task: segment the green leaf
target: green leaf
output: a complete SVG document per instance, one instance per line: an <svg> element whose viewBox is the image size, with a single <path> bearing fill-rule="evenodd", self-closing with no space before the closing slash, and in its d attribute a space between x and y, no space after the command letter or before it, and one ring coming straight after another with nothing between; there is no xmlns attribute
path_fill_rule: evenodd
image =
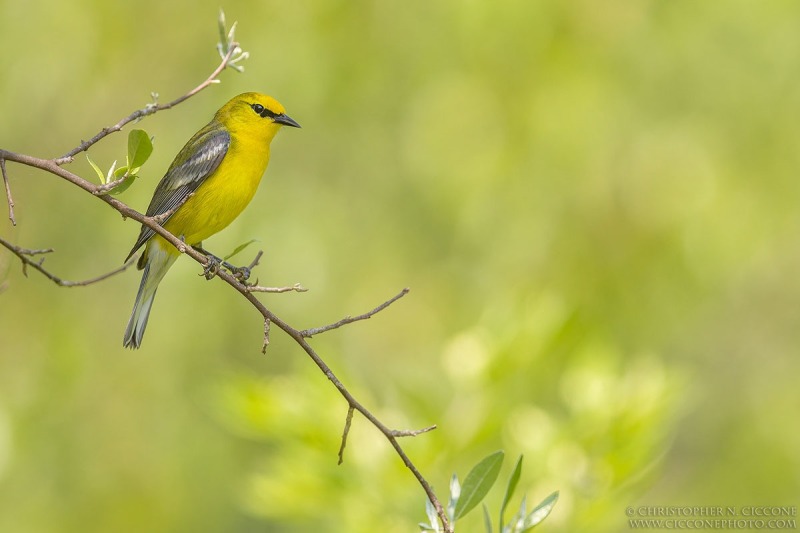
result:
<svg viewBox="0 0 800 533"><path fill-rule="evenodd" d="M479 462L467 475L461 487L461 496L455 508L454 519L457 520L464 516L476 506L486 495L496 480L502 464L505 453L501 450L491 454Z"/></svg>
<svg viewBox="0 0 800 533"><path fill-rule="evenodd" d="M101 184L105 184L106 182L105 176L97 164L93 162L90 158L87 152L86 157L87 160L98 176L100 180Z"/></svg>
<svg viewBox="0 0 800 533"><path fill-rule="evenodd" d="M252 239L238 246L229 254L222 259L226 261L239 253L251 244L258 241L256 239Z"/></svg>
<svg viewBox="0 0 800 533"><path fill-rule="evenodd" d="M227 41L229 45L234 42L235 31L238 23L238 21L235 21L231 27L227 35Z"/></svg>
<svg viewBox="0 0 800 533"><path fill-rule="evenodd" d="M484 522L486 533L492 533L493 531L488 509L485 503L483 505Z"/></svg>
<svg viewBox="0 0 800 533"><path fill-rule="evenodd" d="M108 191L112 195L116 195L120 194L129 188L136 179L136 175L129 173L127 165L115 169L112 167L109 171L109 175L106 182L111 182L117 180L126 176L123 181Z"/></svg>
<svg viewBox="0 0 800 533"><path fill-rule="evenodd" d="M122 166L112 171L114 172L113 173L113 177L114 179L118 179L124 176L128 170L128 166ZM112 177L110 174L109 178Z"/></svg>
<svg viewBox="0 0 800 533"><path fill-rule="evenodd" d="M556 503L559 497L559 491L555 491L546 498L538 505L533 510L526 518L523 524L522 533L530 530L540 523L549 515Z"/></svg>
<svg viewBox="0 0 800 533"><path fill-rule="evenodd" d="M136 178L134 175L130 175L125 179L118 185L110 190L109 193L112 195L118 195L126 190L132 185Z"/></svg>
<svg viewBox="0 0 800 533"><path fill-rule="evenodd" d="M521 475L523 456L520 455L509 480L500 510L499 524L498 529L502 531L504 523L504 513L509 502L513 495Z"/></svg>
<svg viewBox="0 0 800 533"><path fill-rule="evenodd" d="M523 496L518 510L515 514L511 519L508 526L502 530L505 532L507 528L511 533L521 533L525 518L527 513L526 500L526 496Z"/></svg>
<svg viewBox="0 0 800 533"><path fill-rule="evenodd" d="M151 141L145 130L135 129L130 131L128 138L128 168L132 169L133 174L145 163L152 153L153 147Z"/></svg>

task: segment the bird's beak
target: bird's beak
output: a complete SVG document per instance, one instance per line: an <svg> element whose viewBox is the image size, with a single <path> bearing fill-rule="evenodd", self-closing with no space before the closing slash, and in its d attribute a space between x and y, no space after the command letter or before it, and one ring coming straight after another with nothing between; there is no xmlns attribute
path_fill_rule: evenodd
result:
<svg viewBox="0 0 800 533"><path fill-rule="evenodd" d="M285 114L279 114L274 117L273 120L276 123L292 127L300 128L301 126L294 120Z"/></svg>

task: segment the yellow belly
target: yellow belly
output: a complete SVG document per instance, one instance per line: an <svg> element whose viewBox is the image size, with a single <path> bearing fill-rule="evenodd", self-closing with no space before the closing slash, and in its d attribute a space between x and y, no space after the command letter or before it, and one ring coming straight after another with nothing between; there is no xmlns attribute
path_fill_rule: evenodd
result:
<svg viewBox="0 0 800 533"><path fill-rule="evenodd" d="M262 148L257 152L241 153L237 154L235 150L243 148L232 146L229 152L215 172L196 190L194 194L165 224L165 228L175 235L182 238L188 245L196 245L225 228L238 217L254 196L269 161L269 150Z"/></svg>

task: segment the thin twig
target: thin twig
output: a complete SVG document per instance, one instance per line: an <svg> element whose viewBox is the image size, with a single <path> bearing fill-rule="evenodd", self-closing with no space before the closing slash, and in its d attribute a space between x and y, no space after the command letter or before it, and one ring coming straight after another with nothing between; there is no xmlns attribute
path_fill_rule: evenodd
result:
<svg viewBox="0 0 800 533"><path fill-rule="evenodd" d="M246 268L249 270L253 270L253 268L259 264L260 260L263 255L263 251L259 250L255 257L252 261ZM225 259L230 259L231 257L230 256Z"/></svg>
<svg viewBox="0 0 800 533"><path fill-rule="evenodd" d="M291 286L279 287L266 287L258 285L248 285L246 289L249 292L274 293L297 292L307 292L308 289L304 287L299 283L297 283Z"/></svg>
<svg viewBox="0 0 800 533"><path fill-rule="evenodd" d="M370 318L404 296L409 292L410 288L404 288L401 292L368 312L354 317L348 316L332 324L320 327L302 330L300 332L303 337L311 337L318 334L335 329L348 324L358 321L365 320Z"/></svg>
<svg viewBox="0 0 800 533"><path fill-rule="evenodd" d="M9 250L21 260L23 267L23 273L27 278L27 265L38 271L59 286L64 287L74 287L90 285L104 280L125 270L135 262L135 258L131 259L120 267L97 277L80 281L73 281L65 280L49 272L42 266L43 259L34 262L30 257L46 253L52 252L52 249L36 250L25 249L12 244L0 238L0 244Z"/></svg>
<svg viewBox="0 0 800 533"><path fill-rule="evenodd" d="M38 255L48 254L54 252L54 248L38 249L28 249L15 246L0 238L0 244L8 248L22 260L22 272L25 277L27 277L27 268L28 264L34 264L31 260L26 261L26 257L31 257ZM37 262L40 267L43 263L44 257ZM25 257L21 257L21 255Z"/></svg>
<svg viewBox="0 0 800 533"><path fill-rule="evenodd" d="M340 447L338 453L338 465L341 465L343 462L343 456L346 445L347 439L351 426L354 411L354 407L351 405L349 405L344 428L342 434Z"/></svg>
<svg viewBox="0 0 800 533"><path fill-rule="evenodd" d="M73 161L75 155L86 150L108 135L121 130L126 125L131 122L153 114L159 111L170 109L196 94L210 85L216 82L219 75L229 64L230 61L238 50L238 43L233 42L227 53L219 65L205 81L185 94L170 102L165 104L149 105L135 111L112 126L104 128L88 141L84 141L63 156L54 160L55 164L62 165Z"/></svg>
<svg viewBox="0 0 800 533"><path fill-rule="evenodd" d="M13 226L16 226L16 222L14 212L14 203L6 171L5 163L5 159L0 158L0 169L2 172L2 176L4 184L7 199L9 218Z"/></svg>
<svg viewBox="0 0 800 533"><path fill-rule="evenodd" d="M269 318L265 317L264 320L264 332L262 348L262 354L266 354L266 351L270 343L270 323L271 323Z"/></svg>
<svg viewBox="0 0 800 533"><path fill-rule="evenodd" d="M42 255L52 253L55 251L53 248L37 249L29 249L18 247L17 248L18 251L28 256Z"/></svg>
<svg viewBox="0 0 800 533"><path fill-rule="evenodd" d="M382 422L370 411L359 402L340 381L325 362L310 345L300 330L294 329L271 312L251 293L242 290L234 278L224 271L220 277L242 293L258 310L292 338L306 353L331 382L348 403L352 407L360 413L375 427L384 435L405 465L409 469L425 492L429 500L433 505L442 524L444 533L452 533L453 530L442 505L429 483L419 471L399 444L397 435Z"/></svg>
<svg viewBox="0 0 800 533"><path fill-rule="evenodd" d="M392 430L392 434L396 437L415 437L421 434L429 432L438 428L435 424L421 429L415 430Z"/></svg>

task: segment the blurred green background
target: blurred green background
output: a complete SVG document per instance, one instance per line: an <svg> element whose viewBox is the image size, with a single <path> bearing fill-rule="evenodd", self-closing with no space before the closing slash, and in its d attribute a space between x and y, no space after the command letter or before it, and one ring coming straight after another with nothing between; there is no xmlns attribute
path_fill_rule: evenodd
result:
<svg viewBox="0 0 800 533"><path fill-rule="evenodd" d="M239 20L238 39L251 56L242 75L226 70L219 85L138 125L155 137L155 153L123 200L142 211L176 151L229 97L252 89L274 95L304 128L279 133L268 173L254 202L231 227L205 244L219 255L254 237L266 255L254 276L270 286L301 282L309 293L262 296L272 311L300 329L366 311L409 285L411 294L372 320L317 337L312 343L355 394L387 424L404 429L439 424L438 431L402 442L411 457L444 498L449 477L497 448L526 458L520 489L536 502L558 488L562 497L541 531L627 531L627 505L797 505L800 492L800 358L800 179L800 91L800 7L795 1L442 1L377 2L325 0L317 2L223 2L229 21ZM34 272L23 278L18 261L0 249L0 532L145 531L408 532L424 517L424 494L385 440L357 416L342 467L335 460L347 406L301 351L276 329L267 356L260 355L262 324L254 310L222 282L202 280L198 264L181 259L161 285L142 351L124 351L120 344L140 276L133 270L88 288L61 289ZM152 90L166 102L202 82L215 66L217 1L135 2L0 0L0 148L53 158L148 102ZM8 163L19 226L0 220L0 235L24 247L56 249L44 265L65 279L84 279L118 267L139 231L137 225L56 177ZM90 150L103 168L124 155L125 134L117 134ZM69 168L89 179L93 174L81 155ZM463 521L460 531L480 531L479 512Z"/></svg>

